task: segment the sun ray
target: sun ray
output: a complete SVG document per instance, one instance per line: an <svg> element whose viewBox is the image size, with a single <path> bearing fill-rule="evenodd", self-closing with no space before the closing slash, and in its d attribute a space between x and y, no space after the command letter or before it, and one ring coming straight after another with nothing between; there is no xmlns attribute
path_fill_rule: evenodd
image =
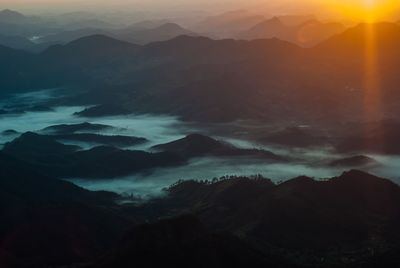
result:
<svg viewBox="0 0 400 268"><path fill-rule="evenodd" d="M326 0L327 4L334 10L335 10L342 15L349 18L371 23L371 22L375 22L378 20L385 20L393 14L399 9L399 5L398 0L340 0Z"/></svg>
<svg viewBox="0 0 400 268"><path fill-rule="evenodd" d="M379 66L379 51L378 42L375 24L370 23L365 25L365 38L364 61L364 120L368 122L376 122L371 129L367 123L364 131L366 136L370 135L371 131L375 131L383 127L380 122L383 118L382 90L381 86ZM385 141L383 136L377 135L377 140L373 141L375 144L367 144L368 146L381 147L385 146Z"/></svg>

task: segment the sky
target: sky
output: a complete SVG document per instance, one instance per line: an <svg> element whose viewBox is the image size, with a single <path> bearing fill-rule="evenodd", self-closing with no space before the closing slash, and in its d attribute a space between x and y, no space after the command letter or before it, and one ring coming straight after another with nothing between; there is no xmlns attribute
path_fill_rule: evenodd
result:
<svg viewBox="0 0 400 268"><path fill-rule="evenodd" d="M73 11L78 10L101 11L151 11L168 10L183 11L187 10L196 11L218 12L242 8L272 14L297 13L317 13L327 15L337 15L360 19L365 17L381 19L392 16L396 13L400 6L400 0L245 0L145 0L0 0L0 8L6 8L23 10L42 11Z"/></svg>

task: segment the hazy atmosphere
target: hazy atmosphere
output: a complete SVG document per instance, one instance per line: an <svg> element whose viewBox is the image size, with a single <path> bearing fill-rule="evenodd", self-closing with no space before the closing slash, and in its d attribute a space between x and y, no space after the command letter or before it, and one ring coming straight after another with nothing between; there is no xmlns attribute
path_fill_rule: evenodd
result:
<svg viewBox="0 0 400 268"><path fill-rule="evenodd" d="M101 1L61 0L0 0L0 268L45 268L191 267L198 268L252 267L303 268L359 268L400 267L400 89L400 4L394 0L252 0L248 1L130 0Z"/></svg>
<svg viewBox="0 0 400 268"><path fill-rule="evenodd" d="M326 1L318 0L283 0L279 1L271 0L250 0L246 1L234 0L223 0L219 1L201 0L197 1L185 0L168 1L166 0L118 0L114 1L90 0L85 1L75 0L2 0L0 4L0 8L7 9L19 9L34 14L44 14L50 12L64 13L75 11L82 11L101 12L100 14L113 12L136 13L163 13L167 15L178 15L183 16L183 12L205 12L209 14L213 14L229 10L244 9L251 11L255 11L270 15L279 15L299 13L306 15L315 14L331 19L336 18L363 20L364 13L373 6L377 6L380 11L380 19L394 19L398 14L398 6L396 0L350 0L346 1L338 0L330 0Z"/></svg>

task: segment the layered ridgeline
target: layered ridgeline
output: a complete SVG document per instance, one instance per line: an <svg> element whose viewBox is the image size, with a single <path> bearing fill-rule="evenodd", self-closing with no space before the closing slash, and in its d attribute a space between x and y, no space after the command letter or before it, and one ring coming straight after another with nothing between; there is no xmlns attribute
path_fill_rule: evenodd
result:
<svg viewBox="0 0 400 268"><path fill-rule="evenodd" d="M101 105L84 113L90 116L135 112L147 112L177 115L189 120L202 121L229 121L238 119L291 120L330 122L346 114L348 120L358 120L363 116L367 74L364 56L366 27L375 27L376 71L380 78L380 98L384 104L382 114L397 113L398 76L396 72L399 64L398 45L400 41L400 28L397 24L382 23L373 25L359 25L336 36L309 50L277 39L248 41L214 40L202 37L181 36L168 41L152 43L144 46L136 45L101 35L89 36L64 45L58 45L36 55L3 47L0 48L1 61L0 68L7 78L0 81L3 95L4 91L67 86L76 89L83 88L90 91L78 98L80 102L97 103Z"/></svg>
<svg viewBox="0 0 400 268"><path fill-rule="evenodd" d="M321 22L314 18L310 18L296 25L289 25L286 23L284 18L274 17L274 18L262 21L249 29L238 34L238 39L243 39L252 40L257 39L276 38L294 43L306 47L311 47L316 45L337 34L344 32L346 28L343 24L331 22L327 23Z"/></svg>
<svg viewBox="0 0 400 268"><path fill-rule="evenodd" d="M196 35L194 32L168 20L158 20L138 21L132 24L123 24L110 22L97 15L86 12L74 12L63 14L40 16L29 16L13 10L2 10L0 13L0 44L14 48L35 52L40 52L53 45L58 44L64 44L83 37L98 34L106 35L127 41L139 44L145 44L156 41L165 41L181 35Z"/></svg>
<svg viewBox="0 0 400 268"><path fill-rule="evenodd" d="M12 141L5 144L1 152L7 155L28 163L32 169L47 175L59 178L99 178L107 179L135 174L141 172L149 172L157 168L179 166L187 164L191 158L208 157L245 158L249 160L260 161L265 164L289 162L287 158L265 150L257 149L244 149L238 148L228 143L198 134L192 134L182 139L165 144L157 145L153 147L154 152L125 149L127 147L147 142L147 140L139 137L77 133L73 131L79 129L97 129L108 126L85 123L76 125L60 125L47 128L43 131L59 131L66 134L39 134L31 132L24 133ZM75 145L67 145L60 142L76 141L93 143L93 147L85 150Z"/></svg>
<svg viewBox="0 0 400 268"><path fill-rule="evenodd" d="M105 35L136 44L146 44L158 41L164 41L183 35L189 35L194 36L198 34L182 27L175 23L166 22L148 26L144 24L136 23L125 28L119 29L86 28L66 31L61 31L57 33L48 35L40 39L40 42L51 43L65 44L84 37L94 35Z"/></svg>
<svg viewBox="0 0 400 268"><path fill-rule="evenodd" d="M1 251L0 260L2 267L63 267L73 265L81 267L124 267L128 265L172 265L178 267L213 265L217 267L226 267L236 264L264 267L269 265L276 267L375 267L382 264L396 267L398 263L400 211L397 205L400 201L400 187L390 181L357 171L352 171L331 179L320 181L305 177L299 177L278 185L263 177L229 177L200 182L192 181L182 181L165 190L167 196L141 205L114 201L126 201L117 195L105 192L90 192L74 185L36 172L26 163L1 153L0 157L1 177L0 213L3 220L0 230Z"/></svg>
<svg viewBox="0 0 400 268"><path fill-rule="evenodd" d="M86 36L101 34L137 44L147 44L152 42L169 40L181 35L189 35L193 36L200 35L219 39L226 38L242 39L277 38L295 43L304 46L312 46L346 29L341 23L327 23L318 21L316 17L312 15L305 16L299 15L285 15L274 17L262 15L244 10L235 10L212 16L196 15L192 18L175 18L163 19L163 18L140 20L142 16L129 18L123 16L119 19L101 16L97 14L86 12L75 12L37 17L33 16L28 16L12 10L2 10L0 14L0 44L15 48L38 52L43 50L54 44L64 44ZM176 23L184 25L184 27Z"/></svg>

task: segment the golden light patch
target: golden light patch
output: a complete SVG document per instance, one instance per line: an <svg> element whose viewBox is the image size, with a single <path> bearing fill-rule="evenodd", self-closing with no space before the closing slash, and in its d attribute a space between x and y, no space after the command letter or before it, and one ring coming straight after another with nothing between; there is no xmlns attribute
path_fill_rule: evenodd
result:
<svg viewBox="0 0 400 268"><path fill-rule="evenodd" d="M374 22L380 20L384 20L396 11L399 10L400 4L399 0L325 0L327 4L331 6L334 10L349 18L361 20L367 22Z"/></svg>

